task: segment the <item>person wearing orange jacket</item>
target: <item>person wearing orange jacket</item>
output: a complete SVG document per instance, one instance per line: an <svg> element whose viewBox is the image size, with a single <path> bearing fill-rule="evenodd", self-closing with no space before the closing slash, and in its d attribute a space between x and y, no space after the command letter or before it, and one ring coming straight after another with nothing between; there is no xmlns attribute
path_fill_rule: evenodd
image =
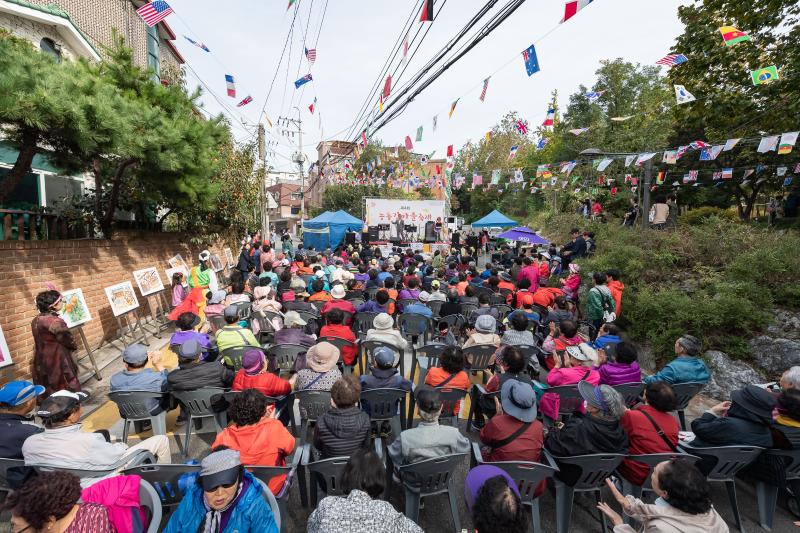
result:
<svg viewBox="0 0 800 533"><path fill-rule="evenodd" d="M620 272L616 269L611 269L606 272L607 278L607 286L610 290L613 298L616 304L616 308L615 312L618 318L621 312L621 306L622 294L626 286L620 281Z"/></svg>

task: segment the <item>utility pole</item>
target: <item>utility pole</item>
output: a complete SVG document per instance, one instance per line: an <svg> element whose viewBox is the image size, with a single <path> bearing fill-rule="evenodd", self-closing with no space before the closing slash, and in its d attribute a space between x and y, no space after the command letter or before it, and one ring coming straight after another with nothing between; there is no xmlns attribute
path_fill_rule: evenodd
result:
<svg viewBox="0 0 800 533"><path fill-rule="evenodd" d="M642 218L642 223L641 228L645 229L649 227L649 215L651 199L652 171L652 159L648 159L645 163L644 186L642 193L643 193Z"/></svg>
<svg viewBox="0 0 800 533"><path fill-rule="evenodd" d="M304 165L305 157L303 153L302 130L302 122L300 108L296 106L294 108L297 112L297 118L280 117L284 125L292 124L297 127L298 139L298 150L293 157L293 161L298 164L301 179L300 198L301 202L300 211L300 215L301 225L305 215L305 184Z"/></svg>
<svg viewBox="0 0 800 533"><path fill-rule="evenodd" d="M260 193L262 238L265 240L269 239L270 235L269 204L266 175L266 153L265 130L263 124L258 124L257 134L258 136L258 155L260 167L264 171L260 179Z"/></svg>

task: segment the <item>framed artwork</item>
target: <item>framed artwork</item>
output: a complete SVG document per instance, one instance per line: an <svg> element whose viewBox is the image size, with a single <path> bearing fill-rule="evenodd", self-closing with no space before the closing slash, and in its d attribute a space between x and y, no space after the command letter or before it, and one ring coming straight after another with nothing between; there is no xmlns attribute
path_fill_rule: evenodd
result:
<svg viewBox="0 0 800 533"><path fill-rule="evenodd" d="M187 264L184 260L180 254L177 254L168 260L170 267L175 268L183 268L188 277L189 268Z"/></svg>
<svg viewBox="0 0 800 533"><path fill-rule="evenodd" d="M134 290L130 281L127 281L105 288L106 295L111 306L114 316L119 316L123 314L139 307L139 304L135 294Z"/></svg>
<svg viewBox="0 0 800 533"><path fill-rule="evenodd" d="M216 272L223 271L224 267L221 260L219 256L213 253L210 257L210 262L213 270Z"/></svg>
<svg viewBox="0 0 800 533"><path fill-rule="evenodd" d="M143 269L132 272L135 279L143 297L163 290L164 286L155 266Z"/></svg>
<svg viewBox="0 0 800 533"><path fill-rule="evenodd" d="M224 247L223 251L229 268L235 266L235 260L230 247Z"/></svg>
<svg viewBox="0 0 800 533"><path fill-rule="evenodd" d="M171 285L172 283L172 278L175 273L179 272L183 274L183 283L185 286L188 282L189 273L181 267L171 268L165 269L166 279L167 277L167 283Z"/></svg>
<svg viewBox="0 0 800 533"><path fill-rule="evenodd" d="M81 288L67 290L62 292L62 305L58 315L65 321L69 329L87 322L92 319Z"/></svg>
<svg viewBox="0 0 800 533"><path fill-rule="evenodd" d="M4 367L13 364L11 356L2 328L0 328L0 367Z"/></svg>

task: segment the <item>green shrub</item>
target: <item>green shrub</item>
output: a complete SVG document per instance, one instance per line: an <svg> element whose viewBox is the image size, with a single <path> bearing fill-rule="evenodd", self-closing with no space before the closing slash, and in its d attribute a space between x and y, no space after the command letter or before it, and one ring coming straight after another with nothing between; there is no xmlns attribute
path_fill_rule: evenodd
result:
<svg viewBox="0 0 800 533"><path fill-rule="evenodd" d="M688 211L679 217L679 222L683 224L692 226L704 223L705 220L712 217L716 217L730 221L736 221L737 217L735 213L729 210L711 206L703 206Z"/></svg>

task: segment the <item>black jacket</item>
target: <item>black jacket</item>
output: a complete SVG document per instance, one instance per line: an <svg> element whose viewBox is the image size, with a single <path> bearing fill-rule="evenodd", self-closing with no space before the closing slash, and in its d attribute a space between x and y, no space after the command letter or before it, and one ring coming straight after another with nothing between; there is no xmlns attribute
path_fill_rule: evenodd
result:
<svg viewBox="0 0 800 533"><path fill-rule="evenodd" d="M690 446L697 447L709 447L735 445L752 446L758 446L768 448L772 447L773 441L772 434L769 426L759 421L732 416L717 417L710 413L706 412L699 418L692 421L691 426L696 437Z"/></svg>
<svg viewBox="0 0 800 533"><path fill-rule="evenodd" d="M321 458L326 458L344 456L349 456L354 452L369 445L371 425L369 416L357 406L343 409L333 408L317 420L314 435L314 446L320 452Z"/></svg>
<svg viewBox="0 0 800 533"><path fill-rule="evenodd" d="M461 314L461 303L454 303L447 300L440 308L439 316L442 317L446 316L453 315Z"/></svg>
<svg viewBox="0 0 800 533"><path fill-rule="evenodd" d="M170 391L190 391L208 387L229 388L232 384L235 373L218 362L207 362L205 363L194 363L190 364L180 363L179 368L172 371L166 376Z"/></svg>
<svg viewBox="0 0 800 533"><path fill-rule="evenodd" d="M42 432L43 428L33 425L30 420L22 416L8 413L0 413L0 458L19 459L23 459L21 449L23 442L30 436Z"/></svg>
<svg viewBox="0 0 800 533"><path fill-rule="evenodd" d="M255 268L255 264L253 258L249 255L249 251L243 249L240 254L238 261L237 269L245 274L249 272L251 267Z"/></svg>
<svg viewBox="0 0 800 533"><path fill-rule="evenodd" d="M594 416L575 413L560 430L552 430L548 435L544 445L546 450L556 457L563 457L596 454L601 453L612 453L627 454L629 443L627 435L618 421L606 420ZM559 463L560 472L556 474L560 480L569 485L574 485L580 477L581 471L578 467Z"/></svg>

